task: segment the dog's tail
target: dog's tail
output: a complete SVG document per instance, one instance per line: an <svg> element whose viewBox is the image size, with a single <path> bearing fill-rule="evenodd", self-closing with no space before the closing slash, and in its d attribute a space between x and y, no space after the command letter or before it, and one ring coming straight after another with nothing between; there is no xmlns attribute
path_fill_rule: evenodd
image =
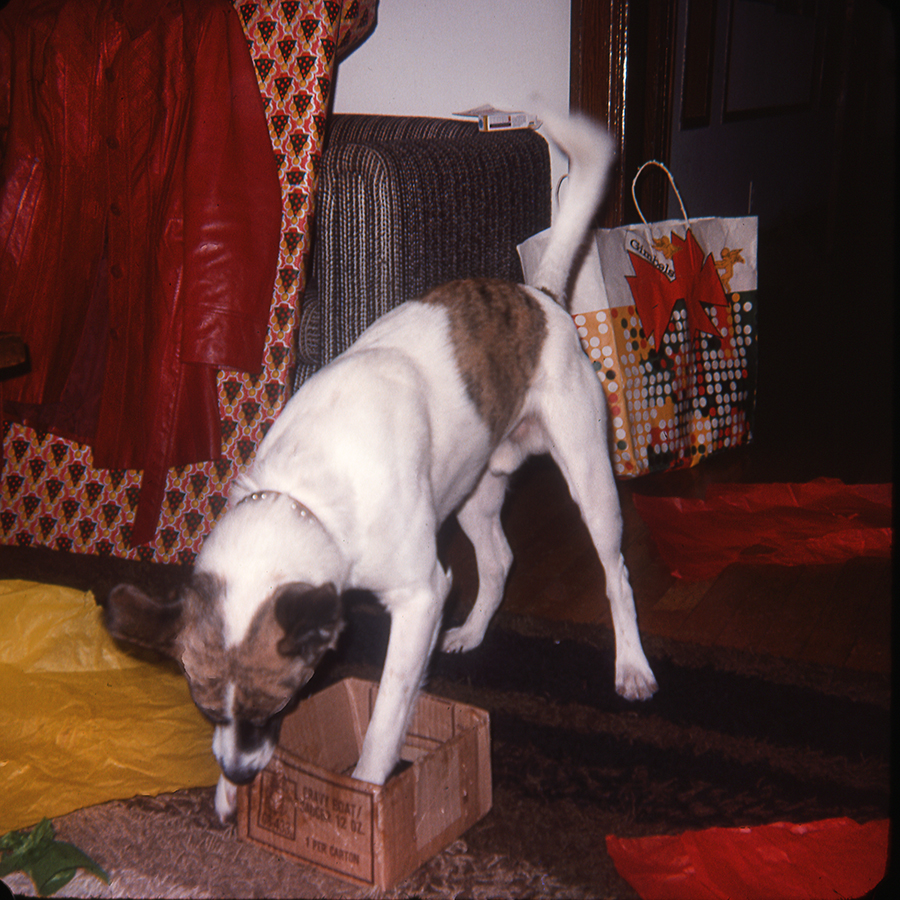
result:
<svg viewBox="0 0 900 900"><path fill-rule="evenodd" d="M569 156L569 175L562 202L552 227L544 253L532 283L534 287L548 294L564 306L568 305L567 290L573 267L588 233L595 213L605 193L616 154L614 142L607 130L584 114L575 113L568 117L561 117L542 111L540 115L552 139Z"/></svg>

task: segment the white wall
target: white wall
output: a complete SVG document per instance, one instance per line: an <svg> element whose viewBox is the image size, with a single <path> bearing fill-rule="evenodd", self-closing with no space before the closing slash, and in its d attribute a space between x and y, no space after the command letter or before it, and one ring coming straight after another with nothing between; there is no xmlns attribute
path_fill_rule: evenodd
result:
<svg viewBox="0 0 900 900"><path fill-rule="evenodd" d="M380 0L376 27L367 40L339 65L334 91L334 111L340 113L367 113L451 117L453 113L487 103L502 109L533 110L531 99L537 92L551 108L568 111L569 79L570 0L399 0ZM566 159L551 146L551 161L554 184L566 171Z"/></svg>

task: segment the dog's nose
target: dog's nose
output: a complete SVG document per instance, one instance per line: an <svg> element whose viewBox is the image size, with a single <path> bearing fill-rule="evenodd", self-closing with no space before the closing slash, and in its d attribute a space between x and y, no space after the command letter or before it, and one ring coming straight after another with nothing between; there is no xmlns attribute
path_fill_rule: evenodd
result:
<svg viewBox="0 0 900 900"><path fill-rule="evenodd" d="M228 780L237 785L245 785L251 783L260 771L258 768L237 765L235 766L222 767L223 773Z"/></svg>

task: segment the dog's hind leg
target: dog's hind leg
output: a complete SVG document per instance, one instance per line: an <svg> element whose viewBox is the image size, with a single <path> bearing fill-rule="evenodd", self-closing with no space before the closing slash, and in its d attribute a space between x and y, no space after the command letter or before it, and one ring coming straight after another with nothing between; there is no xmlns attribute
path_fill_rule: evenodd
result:
<svg viewBox="0 0 900 900"><path fill-rule="evenodd" d="M605 572L607 597L610 603L616 646L615 681L617 693L631 700L648 699L658 688L641 644L633 595L626 566L621 552L622 518L618 495L607 448L605 397L590 362L577 345L567 348L567 364L555 371L552 383L544 382L541 415L549 450L565 478L572 496L579 508Z"/></svg>
<svg viewBox="0 0 900 900"><path fill-rule="evenodd" d="M643 650L638 629L635 605L627 568L621 551L622 521L618 498L609 463L601 453L573 457L553 454L562 471L589 531L605 573L606 591L610 605L615 639L615 683L617 693L630 700L649 699L657 690L656 681ZM595 435L598 441L604 440L606 435Z"/></svg>
<svg viewBox="0 0 900 900"><path fill-rule="evenodd" d="M487 471L476 488L457 515L460 526L472 542L476 557L479 584L476 600L465 622L460 626L448 630L443 639L442 650L451 652L467 651L479 646L484 637L488 624L501 603L507 576L513 557L501 525L500 512L506 493L508 476Z"/></svg>
<svg viewBox="0 0 900 900"><path fill-rule="evenodd" d="M436 559L430 583L416 587L394 590L382 596L382 601L391 614L390 636L379 690L364 740L360 758L353 774L354 778L376 784L383 784L399 760L409 721L428 661L434 648L440 626L443 605L450 587L450 579Z"/></svg>

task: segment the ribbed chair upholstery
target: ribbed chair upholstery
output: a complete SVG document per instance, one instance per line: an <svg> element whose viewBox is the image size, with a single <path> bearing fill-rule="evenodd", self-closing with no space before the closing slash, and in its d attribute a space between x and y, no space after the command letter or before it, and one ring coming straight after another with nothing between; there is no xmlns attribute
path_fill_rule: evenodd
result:
<svg viewBox="0 0 900 900"><path fill-rule="evenodd" d="M359 115L332 116L321 162L311 277L306 290L298 335L298 364L294 381L295 387L349 346L370 323L395 306L451 279L486 276L519 281L523 278L515 246L551 223L550 154L545 140L532 130L482 133L470 122L432 118Z"/></svg>

